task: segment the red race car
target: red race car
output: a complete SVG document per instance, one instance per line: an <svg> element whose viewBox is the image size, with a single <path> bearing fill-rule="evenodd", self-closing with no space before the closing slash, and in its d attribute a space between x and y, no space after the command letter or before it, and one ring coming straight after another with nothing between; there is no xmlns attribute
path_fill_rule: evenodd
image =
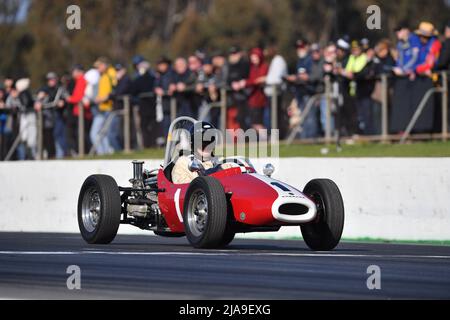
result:
<svg viewBox="0 0 450 320"><path fill-rule="evenodd" d="M191 245L197 248L219 248L227 246L234 238L236 233L259 232L276 232L283 226L299 226L304 240L311 249L321 251L334 249L340 241L344 223L344 206L340 191L333 181L325 179L311 180L302 192L287 184L271 178L274 168L269 164L264 167L264 174L258 174L248 159L240 157L225 158L211 170L205 170L201 162L192 155L187 169L198 176L189 183L177 184L173 182L172 174L177 160L183 150L187 150L187 143L183 137L184 133L197 122L193 118L182 117L175 120L170 126L164 163L163 167L150 171L143 169L143 162L133 160L133 176L130 187L119 187L112 177L104 175L92 175L86 179L81 189L78 201L78 221L81 234L85 241L91 244L108 244L115 238L120 224L130 224L142 229L153 231L157 236L172 237L181 237L186 236ZM225 169L223 163L229 164Z"/></svg>

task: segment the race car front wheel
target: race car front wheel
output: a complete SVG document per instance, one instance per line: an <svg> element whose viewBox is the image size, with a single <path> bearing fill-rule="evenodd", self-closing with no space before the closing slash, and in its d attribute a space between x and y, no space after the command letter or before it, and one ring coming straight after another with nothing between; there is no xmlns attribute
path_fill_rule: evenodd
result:
<svg viewBox="0 0 450 320"><path fill-rule="evenodd" d="M224 243L226 236L225 232L227 223L227 203L225 193L223 188L219 181L212 177L199 177L192 181L187 191L184 204L183 218L185 227L186 236L191 245L197 248L215 248L220 247Z"/></svg>
<svg viewBox="0 0 450 320"><path fill-rule="evenodd" d="M310 249L317 251L328 251L334 249L338 244L341 238L344 224L344 208L342 196L337 186L333 181L326 179L317 179L309 182L304 189L303 193L312 199L316 204L318 216L316 220L301 226L302 237Z"/></svg>
<svg viewBox="0 0 450 320"><path fill-rule="evenodd" d="M78 222L80 231L82 236L85 241L91 244L108 244L115 238L120 224L121 208L121 202L119 189L116 182L112 177L104 175L92 175L86 179L81 189L78 201Z"/></svg>

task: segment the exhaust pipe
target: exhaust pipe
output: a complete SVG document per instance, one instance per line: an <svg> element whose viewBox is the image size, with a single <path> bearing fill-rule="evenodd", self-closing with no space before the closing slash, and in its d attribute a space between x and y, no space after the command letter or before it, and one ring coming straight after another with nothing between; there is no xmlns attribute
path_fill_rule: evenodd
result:
<svg viewBox="0 0 450 320"><path fill-rule="evenodd" d="M141 161L135 160L132 162L133 166L133 178L129 180L133 187L139 189L139 188L143 188L144 184L143 177L143 167L144 161Z"/></svg>

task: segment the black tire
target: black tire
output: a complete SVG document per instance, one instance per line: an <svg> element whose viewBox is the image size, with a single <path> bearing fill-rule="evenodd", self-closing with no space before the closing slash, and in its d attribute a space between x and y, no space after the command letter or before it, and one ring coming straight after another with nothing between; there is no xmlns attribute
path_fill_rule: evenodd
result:
<svg viewBox="0 0 450 320"><path fill-rule="evenodd" d="M221 248L227 247L234 239L235 235L235 232L231 231L225 231L225 233L223 237L221 242L219 243L218 247Z"/></svg>
<svg viewBox="0 0 450 320"><path fill-rule="evenodd" d="M121 201L119 189L116 182L112 177L105 175L91 175L85 181L81 189L78 201L78 222L80 231L83 238L88 244L108 244L113 241L117 233L120 224L121 210ZM86 209L89 205L88 197L93 196L98 198L100 202L97 217L97 222L91 225L87 216L83 216L83 212L87 212Z"/></svg>
<svg viewBox="0 0 450 320"><path fill-rule="evenodd" d="M314 221L300 226L303 238L310 249L317 251L329 251L335 248L338 244L341 238L344 225L344 206L342 197L338 187L333 181L326 179L317 179L309 182L306 186L303 193L313 199L318 207L318 218Z"/></svg>
<svg viewBox="0 0 450 320"><path fill-rule="evenodd" d="M227 203L225 193L223 187L219 181L212 177L197 177L192 181L187 191L184 203L183 217L186 236L191 245L197 248L216 248L220 247L224 239L227 222ZM197 230L190 224L189 216L194 210L189 207L193 205L200 193L205 196L207 204L207 217L201 232Z"/></svg>

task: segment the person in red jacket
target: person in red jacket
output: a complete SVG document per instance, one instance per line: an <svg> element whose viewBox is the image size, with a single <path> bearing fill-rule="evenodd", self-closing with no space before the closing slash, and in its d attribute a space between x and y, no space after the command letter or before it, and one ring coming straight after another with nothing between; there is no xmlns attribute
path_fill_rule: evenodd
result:
<svg viewBox="0 0 450 320"><path fill-rule="evenodd" d="M442 45L438 38L438 33L433 24L426 22L421 22L418 29L416 33L420 40L419 54L418 61L416 69L416 73L419 75L431 77L433 69L439 58L440 53Z"/></svg>
<svg viewBox="0 0 450 320"><path fill-rule="evenodd" d="M260 48L253 48L250 52L250 59L251 65L248 79L245 82L245 87L249 89L250 93L248 100L248 104L251 118L252 127L257 130L264 129L263 120L264 109L267 105L267 99L264 93L264 86L269 67L267 63L264 60L263 50Z"/></svg>
<svg viewBox="0 0 450 320"><path fill-rule="evenodd" d="M83 99L87 83L84 77L84 68L80 65L75 65L72 69L72 79L74 82L74 86L72 91L66 99L66 103L70 106L69 110L73 110L68 114L67 125L67 140L69 152L71 152L74 156L78 151L78 124L79 106ZM87 111L85 107L85 119L89 117L89 116ZM85 124L85 129L87 127Z"/></svg>

